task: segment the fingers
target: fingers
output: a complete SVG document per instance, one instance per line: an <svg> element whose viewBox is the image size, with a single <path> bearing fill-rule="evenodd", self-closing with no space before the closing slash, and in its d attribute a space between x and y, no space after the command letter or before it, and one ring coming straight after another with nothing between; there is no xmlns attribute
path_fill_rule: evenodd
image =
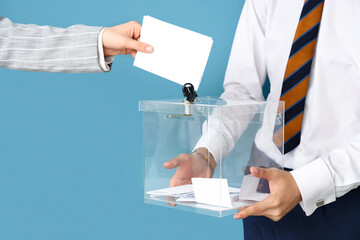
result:
<svg viewBox="0 0 360 240"><path fill-rule="evenodd" d="M169 206L176 207L176 204L172 202L175 202L175 198L174 197L166 196L166 200L167 200Z"/></svg>
<svg viewBox="0 0 360 240"><path fill-rule="evenodd" d="M173 202L175 202L175 198L173 197L167 196L166 199L168 203L169 206L176 207L176 204ZM174 177L172 177L172 179L170 181L169 187L175 187L178 185L176 185Z"/></svg>
<svg viewBox="0 0 360 240"><path fill-rule="evenodd" d="M135 37L135 39L138 39L140 37L141 33L141 31L142 27L140 23L136 21L134 21L130 22L131 25L134 30L133 37Z"/></svg>
<svg viewBox="0 0 360 240"><path fill-rule="evenodd" d="M246 208L240 212L235 214L234 217L234 219L243 219L249 216L255 216L264 215L264 212L272 206L271 203L271 201L268 196L265 200L255 203L252 205Z"/></svg>
<svg viewBox="0 0 360 240"><path fill-rule="evenodd" d="M174 158L169 161L164 163L163 166L168 169L172 169L176 167L178 167L183 163L189 160L190 160L189 155L190 154L180 154L180 155Z"/></svg>
<svg viewBox="0 0 360 240"><path fill-rule="evenodd" d="M250 170L253 176L257 177L258 178L263 178L269 180L273 179L275 174L276 174L276 169L270 168L272 169L268 169L257 167L251 167Z"/></svg>
<svg viewBox="0 0 360 240"><path fill-rule="evenodd" d="M140 23L136 21L132 21L130 23L135 27L133 28L137 29L141 30L141 26L142 27Z"/></svg>
<svg viewBox="0 0 360 240"><path fill-rule="evenodd" d="M132 49L130 53L131 55L134 59L135 59L137 51L133 50Z"/></svg>
<svg viewBox="0 0 360 240"><path fill-rule="evenodd" d="M138 51L146 53L152 53L154 49L151 45L138 41L131 39L130 40L128 44L130 46L126 47L137 51Z"/></svg>
<svg viewBox="0 0 360 240"><path fill-rule="evenodd" d="M163 166L168 169L172 169L177 167L179 166L179 162L177 158L175 158L169 161L164 163Z"/></svg>

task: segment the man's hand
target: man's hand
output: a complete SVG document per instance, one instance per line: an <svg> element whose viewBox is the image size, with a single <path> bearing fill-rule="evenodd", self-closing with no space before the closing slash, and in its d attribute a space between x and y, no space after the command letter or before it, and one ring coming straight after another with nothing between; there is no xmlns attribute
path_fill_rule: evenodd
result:
<svg viewBox="0 0 360 240"><path fill-rule="evenodd" d="M208 178L212 177L213 171L206 160L202 156L198 154L181 154L173 159L169 161L164 163L163 166L168 169L172 169L178 167L175 173L171 179L169 186L172 187L188 184L191 184L191 178L194 177Z"/></svg>
<svg viewBox="0 0 360 240"><path fill-rule="evenodd" d="M175 173L171 179L169 186L173 187L192 183L191 178L194 177L208 178L212 177L214 170L210 166L206 160L199 154L181 154L173 159L169 161L164 163L163 166L168 169L172 169L178 167ZM172 206L177 206L174 204L168 204Z"/></svg>
<svg viewBox="0 0 360 240"><path fill-rule="evenodd" d="M267 169L255 167L251 167L250 170L255 177L267 179L269 181L270 195L265 199L250 206L243 209L238 209L241 211L233 216L236 219L243 219L249 216L265 216L275 221L279 221L283 217L298 204L301 200L301 195L297 185L294 179L290 173L285 171L274 168Z"/></svg>
<svg viewBox="0 0 360 240"><path fill-rule="evenodd" d="M153 52L153 47L145 43L140 42L139 40L141 32L141 26L137 21L134 21L105 29L103 33L103 47L105 56L124 55L131 54L135 58L137 51L146 52L144 53L149 53Z"/></svg>

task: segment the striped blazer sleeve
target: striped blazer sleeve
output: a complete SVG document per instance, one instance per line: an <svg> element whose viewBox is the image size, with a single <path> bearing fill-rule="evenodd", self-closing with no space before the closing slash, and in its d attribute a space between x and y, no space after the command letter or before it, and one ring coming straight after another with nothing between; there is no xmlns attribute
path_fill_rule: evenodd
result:
<svg viewBox="0 0 360 240"><path fill-rule="evenodd" d="M39 26L32 24L20 24L14 23L7 18L0 17L0 67L21 70L32 71L55 72L84 73L82 72L104 72L99 64L98 41L98 37L103 27L93 27L82 25L75 25L68 28L60 28L48 26Z"/></svg>

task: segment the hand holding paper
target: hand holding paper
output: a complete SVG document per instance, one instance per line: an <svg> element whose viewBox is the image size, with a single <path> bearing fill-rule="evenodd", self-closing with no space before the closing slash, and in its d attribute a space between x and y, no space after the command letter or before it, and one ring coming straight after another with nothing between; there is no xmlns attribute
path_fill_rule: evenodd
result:
<svg viewBox="0 0 360 240"><path fill-rule="evenodd" d="M103 48L104 56L108 56L121 55L131 54L135 58L137 51L146 53L150 53L153 51L153 47L151 45L138 41L142 27L139 23L135 21L130 22L126 23L112 27L105 28L102 36Z"/></svg>
<svg viewBox="0 0 360 240"><path fill-rule="evenodd" d="M164 22L148 16L144 16L140 40L142 42L146 42L154 47L154 52L151 54L146 54L139 52L137 54L133 65L150 72L182 85L186 83L192 83L197 91L200 84L206 65L209 56L213 41L210 37Z"/></svg>

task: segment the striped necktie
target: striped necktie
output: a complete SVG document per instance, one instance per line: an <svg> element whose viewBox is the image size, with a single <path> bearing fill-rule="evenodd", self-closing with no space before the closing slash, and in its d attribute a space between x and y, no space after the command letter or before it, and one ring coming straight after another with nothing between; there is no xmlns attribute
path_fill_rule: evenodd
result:
<svg viewBox="0 0 360 240"><path fill-rule="evenodd" d="M285 102L284 143L284 155L299 145L300 141L302 120L305 105L305 101L314 52L318 34L324 4L324 0L305 0L293 42L288 61L283 82L280 100Z"/></svg>

